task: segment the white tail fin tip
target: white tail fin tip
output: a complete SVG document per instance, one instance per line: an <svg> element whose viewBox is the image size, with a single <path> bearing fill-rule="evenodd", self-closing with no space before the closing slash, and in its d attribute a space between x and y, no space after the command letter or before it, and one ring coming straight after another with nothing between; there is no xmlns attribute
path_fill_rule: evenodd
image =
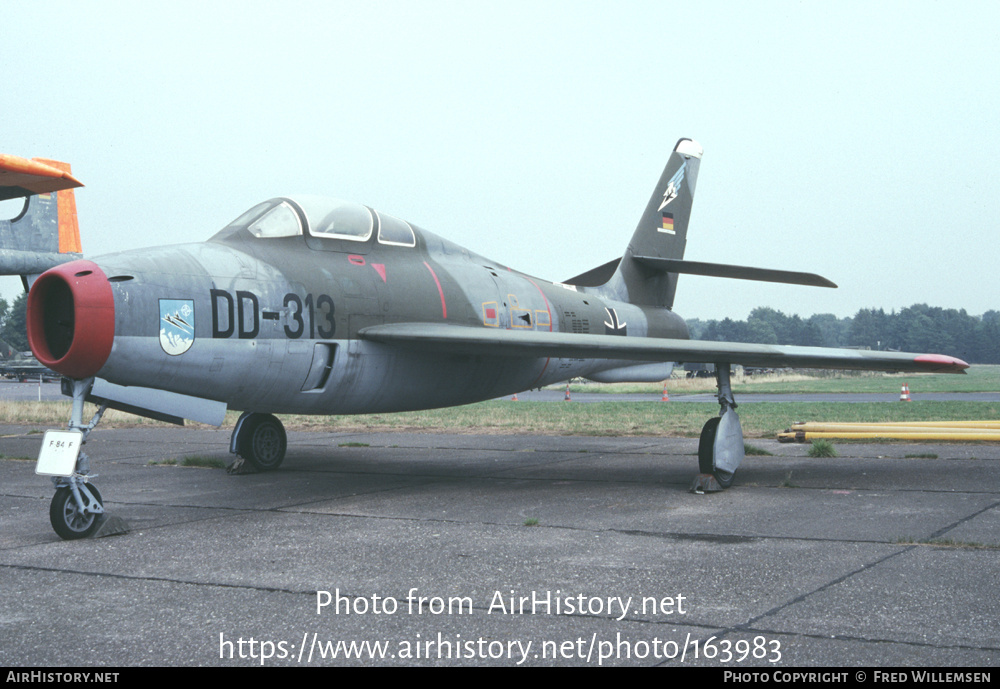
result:
<svg viewBox="0 0 1000 689"><path fill-rule="evenodd" d="M683 155L700 159L703 155L703 147L695 141L688 139L681 139L675 148L675 152L679 153Z"/></svg>

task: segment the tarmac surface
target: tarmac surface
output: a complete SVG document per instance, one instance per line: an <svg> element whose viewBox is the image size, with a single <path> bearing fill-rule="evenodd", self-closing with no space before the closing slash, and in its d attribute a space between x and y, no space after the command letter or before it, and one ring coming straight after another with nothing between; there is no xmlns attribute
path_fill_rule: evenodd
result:
<svg viewBox="0 0 1000 689"><path fill-rule="evenodd" d="M807 446L753 440L774 455L748 457L729 491L700 495L687 491L696 473L696 439L291 432L286 464L271 474L228 475L224 470L164 465L166 459L196 456L229 462L229 429L96 429L86 447L109 513L128 522L128 534L62 542L49 527L50 480L33 473L41 436L27 428L0 428L0 597L0 656L12 666L277 665L711 666L729 669L804 666L996 666L1000 660L1000 592L996 585L1000 538L1000 447L984 444L839 444L837 459L808 459Z"/></svg>

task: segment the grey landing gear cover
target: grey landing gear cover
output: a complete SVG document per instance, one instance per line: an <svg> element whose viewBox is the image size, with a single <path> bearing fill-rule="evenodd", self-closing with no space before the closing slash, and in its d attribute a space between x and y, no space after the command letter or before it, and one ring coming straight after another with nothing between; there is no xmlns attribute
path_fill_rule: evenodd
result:
<svg viewBox="0 0 1000 689"><path fill-rule="evenodd" d="M716 371L718 390L718 398L721 409L720 416L709 420L704 426L700 438L698 455L700 476L696 478L692 491L703 492L728 488L732 485L735 472L744 459L744 444L742 430L739 418L735 411L736 405L730 385L730 369L728 364L716 364ZM709 475L719 487L711 486L712 481L707 480Z"/></svg>
<svg viewBox="0 0 1000 689"><path fill-rule="evenodd" d="M234 430L231 445L231 451L243 458L259 471L269 471L279 468L285 456L288 441L281 421L271 414L244 412L238 421Z"/></svg>
<svg viewBox="0 0 1000 689"><path fill-rule="evenodd" d="M743 436L739 419L735 412L730 409L723 416L710 419L703 428L700 439L698 455L699 459L699 471L703 474L708 474L714 477L720 488L729 488L733 482L735 472L744 458Z"/></svg>

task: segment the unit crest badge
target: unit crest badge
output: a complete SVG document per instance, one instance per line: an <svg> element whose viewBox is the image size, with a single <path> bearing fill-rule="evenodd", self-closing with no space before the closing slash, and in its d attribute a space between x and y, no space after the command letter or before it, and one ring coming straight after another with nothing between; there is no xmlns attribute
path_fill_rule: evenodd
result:
<svg viewBox="0 0 1000 689"><path fill-rule="evenodd" d="M164 299L159 299L160 318L159 341L163 350L170 355L180 355L187 351L193 344L195 335L194 322L194 300Z"/></svg>

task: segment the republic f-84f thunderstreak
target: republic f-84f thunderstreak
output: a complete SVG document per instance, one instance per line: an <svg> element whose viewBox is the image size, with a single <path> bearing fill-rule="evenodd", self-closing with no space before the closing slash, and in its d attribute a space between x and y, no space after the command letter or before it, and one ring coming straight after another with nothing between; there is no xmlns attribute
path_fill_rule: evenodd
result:
<svg viewBox="0 0 1000 689"><path fill-rule="evenodd" d="M818 275L682 260L702 149L694 140L678 141L622 256L574 278L556 283L522 274L395 217L359 204L318 197L278 197L254 206L205 242L123 252L82 260L71 189L81 185L60 162L0 156L0 198L27 197L20 217L0 223L0 272L22 275L28 286L28 337L38 361L63 375L74 403L69 429L43 443L38 472L52 475L57 489L49 511L54 528L65 539L91 534L103 511L102 498L89 479L89 461L78 449L108 406L180 423L185 418L220 425L227 409L244 411L233 430L231 450L261 470L277 469L286 452L286 436L277 414L358 414L453 406L494 398L580 376L599 381L660 381L669 376L674 361L715 363L721 414L707 421L701 435L699 470L727 488L743 457L742 433L730 384L730 365L882 370L964 372L966 362L947 356L690 340L684 320L671 309L680 273L834 287ZM88 424L81 414L84 401L96 401L101 409Z"/></svg>

